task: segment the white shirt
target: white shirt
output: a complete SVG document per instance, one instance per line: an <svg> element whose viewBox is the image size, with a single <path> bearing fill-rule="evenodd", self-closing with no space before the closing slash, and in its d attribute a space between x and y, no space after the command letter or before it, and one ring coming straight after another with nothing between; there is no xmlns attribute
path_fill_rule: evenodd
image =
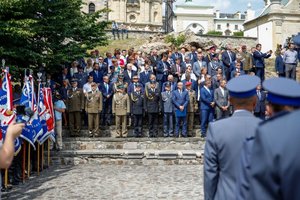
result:
<svg viewBox="0 0 300 200"><path fill-rule="evenodd" d="M210 94L211 94L210 88L209 90L206 86L205 86L204 87Z"/></svg>
<svg viewBox="0 0 300 200"><path fill-rule="evenodd" d="M223 96L224 96L224 89L221 87L219 87Z"/></svg>
<svg viewBox="0 0 300 200"><path fill-rule="evenodd" d="M190 76L192 80L197 81L197 78L195 74L194 73L190 73ZM181 77L181 81L185 80L186 78L186 74L183 74Z"/></svg>
<svg viewBox="0 0 300 200"><path fill-rule="evenodd" d="M91 84L92 83L87 82L87 83L83 85L83 93L86 93L92 91Z"/></svg>

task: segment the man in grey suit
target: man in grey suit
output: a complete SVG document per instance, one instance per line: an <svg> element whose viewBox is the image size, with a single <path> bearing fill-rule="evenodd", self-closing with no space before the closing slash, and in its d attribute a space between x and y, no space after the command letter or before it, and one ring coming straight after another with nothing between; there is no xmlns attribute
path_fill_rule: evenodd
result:
<svg viewBox="0 0 300 200"><path fill-rule="evenodd" d="M227 89L226 88L226 80L222 80L220 81L220 85L214 92L214 101L216 104L216 118L217 120L228 117L230 113L229 106L230 106L229 97L229 93Z"/></svg>
<svg viewBox="0 0 300 200"><path fill-rule="evenodd" d="M205 67L206 69L207 67L207 63L202 59L204 58L202 53L203 52L197 54L197 60L198 61L194 62L193 67L192 69L197 78L198 79L200 75L201 71L201 69Z"/></svg>
<svg viewBox="0 0 300 200"><path fill-rule="evenodd" d="M165 91L161 93L161 97L162 103L161 103L163 114L163 131L164 137L173 137L173 111L174 107L172 101L172 97L171 84L168 82L166 82L165 87Z"/></svg>
<svg viewBox="0 0 300 200"><path fill-rule="evenodd" d="M239 159L244 140L248 137L254 135L256 127L261 120L253 116L252 112L256 103L256 86L260 83L260 79L255 76L244 75L230 80L227 85L227 89L229 90L230 100L235 109L234 114L229 118L210 123L207 134L204 157L204 190L205 200L230 200L235 199L237 187L236 188L237 170L241 159Z"/></svg>

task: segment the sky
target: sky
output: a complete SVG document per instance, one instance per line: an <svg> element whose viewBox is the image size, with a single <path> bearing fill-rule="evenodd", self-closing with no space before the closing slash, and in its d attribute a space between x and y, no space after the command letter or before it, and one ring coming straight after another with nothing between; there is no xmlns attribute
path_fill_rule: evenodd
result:
<svg viewBox="0 0 300 200"><path fill-rule="evenodd" d="M215 6L216 11L217 9L224 13L234 13L238 11L241 11L242 13L247 10L247 4L250 2L252 6L252 9L256 11L256 15L260 14L264 6L264 0L192 0L193 3L199 3L199 5L206 5L210 4L208 3L209 1L211 5ZM175 2L175 6L177 4L181 4L185 2L185 0L178 0Z"/></svg>

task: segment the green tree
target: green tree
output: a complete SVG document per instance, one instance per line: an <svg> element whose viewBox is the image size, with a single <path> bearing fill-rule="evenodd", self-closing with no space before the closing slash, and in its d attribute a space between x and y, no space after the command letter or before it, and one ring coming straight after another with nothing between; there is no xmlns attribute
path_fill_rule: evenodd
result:
<svg viewBox="0 0 300 200"><path fill-rule="evenodd" d="M6 59L9 64L26 68L29 66L36 67L45 62L48 71L58 70L60 64L85 56L87 49L91 49L97 46L107 45L107 39L104 30L107 25L107 21L100 21L102 13L107 11L103 10L90 14L81 13L82 0L1 0L0 3L0 56Z"/></svg>

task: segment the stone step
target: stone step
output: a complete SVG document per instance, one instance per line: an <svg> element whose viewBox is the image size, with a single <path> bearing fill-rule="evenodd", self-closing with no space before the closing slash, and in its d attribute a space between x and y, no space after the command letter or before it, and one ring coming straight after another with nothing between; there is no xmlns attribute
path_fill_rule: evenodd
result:
<svg viewBox="0 0 300 200"><path fill-rule="evenodd" d="M203 139L198 137L192 138L101 138L103 137L95 138L91 138L80 137L76 138L63 138L63 149L68 151L75 150L111 150L115 149L130 150L145 150L149 149L164 150L199 150L204 148L205 143Z"/></svg>
<svg viewBox="0 0 300 200"><path fill-rule="evenodd" d="M112 164L147 165L155 165L188 164L202 164L203 159L203 150L162 150L152 149L140 150L118 149L114 149L110 150L105 149L101 150L65 150L58 152L52 152L51 154L52 162L56 164L68 165L89 164L93 163L102 164Z"/></svg>

